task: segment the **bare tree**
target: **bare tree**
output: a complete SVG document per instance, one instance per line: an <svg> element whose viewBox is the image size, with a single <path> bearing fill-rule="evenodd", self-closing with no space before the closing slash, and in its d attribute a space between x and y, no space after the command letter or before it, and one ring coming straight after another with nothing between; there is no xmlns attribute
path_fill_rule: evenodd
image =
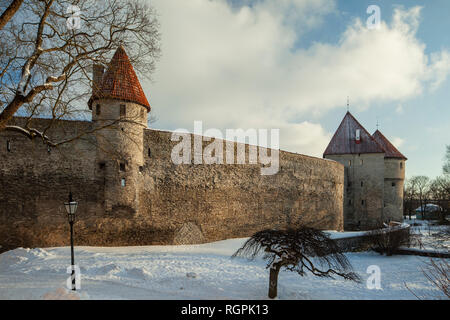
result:
<svg viewBox="0 0 450 320"><path fill-rule="evenodd" d="M20 7L0 31L0 132L6 130L20 133L31 139L39 138L51 147L74 140L70 137L61 141L53 141L46 134L50 127L61 119L82 118L90 113L85 106L91 91L92 80L90 71L93 64L102 64L106 66L113 53L120 44L126 47L131 61L140 75L148 78L154 69L156 60L160 53L160 43L159 26L154 9L138 0L24 0ZM33 126L33 118L42 116L53 119L49 123L49 127L39 130ZM17 115L25 116L28 120L22 125L11 125L10 120Z"/></svg>
<svg viewBox="0 0 450 320"><path fill-rule="evenodd" d="M445 259L430 259L430 261L426 263L426 267L422 268L422 272L427 280L442 293L445 298L450 299L450 263ZM426 299L430 297L421 297L408 287L409 286L405 283L406 288L418 299ZM438 297L431 297L433 298L442 298L442 296Z"/></svg>
<svg viewBox="0 0 450 320"><path fill-rule="evenodd" d="M428 177L424 176L415 176L410 179L411 183L415 186L416 190L416 195L419 199L420 206L422 214L422 220L425 220L427 196L428 195L430 179Z"/></svg>
<svg viewBox="0 0 450 320"><path fill-rule="evenodd" d="M359 276L353 272L351 265L336 243L332 240L323 232L312 228L301 227L297 229L279 230L264 230L256 233L239 249L233 255L232 257L241 256L253 259L262 252L264 252L264 258L267 262L267 266L270 270L269 289L268 298L275 298L277 294L278 275L281 268L291 271L297 272L300 276L304 276L308 271L316 276L333 278L333 276L338 276L348 280L360 281ZM320 268L316 267L318 264Z"/></svg>
<svg viewBox="0 0 450 320"><path fill-rule="evenodd" d="M16 13L18 11L24 0L12 0L10 4L4 8L4 10L1 15L0 18L0 31L7 24ZM2 9L3 5L0 9Z"/></svg>
<svg viewBox="0 0 450 320"><path fill-rule="evenodd" d="M447 145L446 148L446 152L444 160L443 171L445 175L449 175L450 177L450 145Z"/></svg>
<svg viewBox="0 0 450 320"><path fill-rule="evenodd" d="M443 209L444 201L445 201L450 199L450 177L444 176L440 177L437 177L433 180L431 182L429 186L429 192L434 201L439 207L439 220L441 224L445 223L446 215L445 207Z"/></svg>
<svg viewBox="0 0 450 320"><path fill-rule="evenodd" d="M416 185L417 181L416 180L408 179L405 184L404 187L404 203L405 201L404 209L408 212L409 218L410 221L412 212L415 208L413 208L413 201L416 197L416 192L417 190Z"/></svg>

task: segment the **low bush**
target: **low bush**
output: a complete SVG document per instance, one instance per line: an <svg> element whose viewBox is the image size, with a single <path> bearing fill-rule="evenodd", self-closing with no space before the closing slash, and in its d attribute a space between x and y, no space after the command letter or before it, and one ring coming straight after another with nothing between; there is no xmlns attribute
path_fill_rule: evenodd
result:
<svg viewBox="0 0 450 320"><path fill-rule="evenodd" d="M389 256L393 255L400 247L405 246L409 247L419 241L415 234L411 233L411 231L409 227L406 228L386 228L369 231L366 236L364 240L366 246L375 251L381 254L385 254Z"/></svg>

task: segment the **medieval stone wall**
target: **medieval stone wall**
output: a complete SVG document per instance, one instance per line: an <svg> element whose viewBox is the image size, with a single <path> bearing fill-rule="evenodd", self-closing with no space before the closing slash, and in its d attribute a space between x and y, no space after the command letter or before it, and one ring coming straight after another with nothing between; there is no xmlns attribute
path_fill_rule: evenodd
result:
<svg viewBox="0 0 450 320"><path fill-rule="evenodd" d="M17 134L0 133L0 244L5 249L21 246L30 247L63 246L69 244L68 224L63 206L70 189L79 203L75 228L75 241L77 245L106 246L184 243L195 243L247 236L265 228L281 228L299 223L323 229L343 230L343 197L344 167L337 162L280 151L280 169L277 175L261 176L260 165L203 165L186 164L176 165L171 162L171 149L177 143L170 140L171 132L144 129L144 164L137 173L138 211L125 206L105 210L105 191L108 182L120 184L121 173L107 181L103 176L101 165L96 157L98 145L95 135L87 135L50 152L39 140L31 141ZM58 138L71 137L94 128L93 122L63 121L60 126L50 131L49 135ZM38 127L46 126L49 120L39 119L34 125ZM6 149L7 139L11 141L11 152Z"/></svg>

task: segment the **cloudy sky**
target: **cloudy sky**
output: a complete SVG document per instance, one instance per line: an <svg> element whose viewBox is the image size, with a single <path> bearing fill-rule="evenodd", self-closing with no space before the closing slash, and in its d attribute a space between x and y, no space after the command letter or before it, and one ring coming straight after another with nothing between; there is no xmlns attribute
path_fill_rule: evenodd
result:
<svg viewBox="0 0 450 320"><path fill-rule="evenodd" d="M347 96L350 96L350 110L369 132L374 133L378 121L380 130L408 157L407 176L423 174L432 177L440 175L446 144L450 144L450 78L450 22L446 14L450 11L450 2L446 0L420 1L409 0L389 1L339 0L146 0L156 8L161 25L162 41L162 55L152 81L142 83L158 121L152 124L154 128L171 130L183 128L193 131L193 120L202 120L204 128L279 128L281 149L320 157L347 110ZM375 3L381 8L381 26L377 29L367 29L367 7Z"/></svg>

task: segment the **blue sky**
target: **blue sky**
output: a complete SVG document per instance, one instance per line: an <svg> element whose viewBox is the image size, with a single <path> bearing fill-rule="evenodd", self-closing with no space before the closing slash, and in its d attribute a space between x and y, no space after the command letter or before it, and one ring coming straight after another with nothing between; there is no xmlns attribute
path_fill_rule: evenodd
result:
<svg viewBox="0 0 450 320"><path fill-rule="evenodd" d="M281 149L320 157L347 110L346 101L350 95L350 110L369 132L374 133L378 121L382 132L408 157L407 176L426 175L433 177L441 174L445 145L450 143L449 119L450 69L450 21L446 16L450 10L450 2L443 0L424 1L300 0L247 0L237 1L215 0L150 0L159 14L162 34L162 56L152 82L144 82L143 86L158 120L152 126L159 129L185 128L192 131L194 120L202 120L205 128L279 128ZM381 29L368 30L365 25L368 15L365 10L374 3L381 8Z"/></svg>
<svg viewBox="0 0 450 320"><path fill-rule="evenodd" d="M426 93L404 101L396 101L379 103L373 102L367 110L359 111L357 107L352 105L350 96L350 110L368 131L372 133L376 130L376 124L378 119L380 130L389 137L402 137L405 141L399 148L409 159L407 166L407 175L426 175L432 177L442 174L442 164L446 144L450 144L450 82L448 78L436 91ZM426 45L425 52L429 53L444 49L450 49L450 33L445 30L450 30L450 21L447 16L450 11L450 1L441 0L423 1L406 0L402 1L374 1L346 0L337 2L338 10L346 14L342 16L331 15L329 20L323 27L308 35L308 41L337 41L340 35L345 29L346 21L345 16L367 18L365 10L370 4L376 4L380 6L383 20L391 21L393 8L400 6L408 7L422 6L420 25L416 37ZM328 130L333 131L337 126L336 118L345 113L346 109L345 104L341 110L335 110L325 115L321 120L322 125ZM396 112L400 104L403 112ZM306 43L299 46L310 44Z"/></svg>

